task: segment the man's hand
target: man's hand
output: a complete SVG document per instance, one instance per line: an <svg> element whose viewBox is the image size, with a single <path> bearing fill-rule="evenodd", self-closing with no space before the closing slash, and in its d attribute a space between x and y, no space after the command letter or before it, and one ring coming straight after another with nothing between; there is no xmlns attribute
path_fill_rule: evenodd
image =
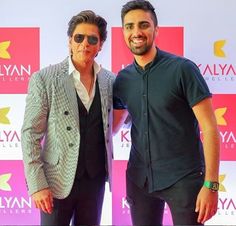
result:
<svg viewBox="0 0 236 226"><path fill-rule="evenodd" d="M49 188L48 188L41 190L37 192L32 195L32 200L34 201L36 208L40 209L41 210L46 213L50 214L52 213L53 205L53 197L51 192Z"/></svg>
<svg viewBox="0 0 236 226"><path fill-rule="evenodd" d="M202 187L198 195L196 203L196 207L195 212L197 212L199 213L198 218L198 222L203 224L213 216L215 215L217 211L218 197L218 192L214 192L209 189L205 187Z"/></svg>

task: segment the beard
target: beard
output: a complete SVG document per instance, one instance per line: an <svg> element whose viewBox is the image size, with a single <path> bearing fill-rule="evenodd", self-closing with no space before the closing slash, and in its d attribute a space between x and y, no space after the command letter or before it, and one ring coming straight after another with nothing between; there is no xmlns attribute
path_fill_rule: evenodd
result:
<svg viewBox="0 0 236 226"><path fill-rule="evenodd" d="M135 55L141 56L144 55L149 52L149 51L152 47L154 40L154 36L153 39L150 43L145 43L141 46L137 46L133 45L132 40L130 43L129 41L129 46L128 46L131 52Z"/></svg>
<svg viewBox="0 0 236 226"><path fill-rule="evenodd" d="M145 45L141 47L136 47L131 45L129 48L134 55L140 55L138 56L144 55L151 49L152 45Z"/></svg>

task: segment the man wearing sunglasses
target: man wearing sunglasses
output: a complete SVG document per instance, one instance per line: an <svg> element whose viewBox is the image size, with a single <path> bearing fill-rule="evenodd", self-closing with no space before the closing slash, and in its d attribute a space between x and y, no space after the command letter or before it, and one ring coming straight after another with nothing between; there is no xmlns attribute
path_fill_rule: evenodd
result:
<svg viewBox="0 0 236 226"><path fill-rule="evenodd" d="M111 181L112 141L111 137L112 123L112 86L115 76L110 72L99 66L94 60L107 37L107 24L105 20L90 10L85 10L70 19L68 30L70 56L60 63L43 69L33 74L29 84L22 134L22 146L25 171L29 193L41 214L41 225L69 225L71 220L74 225L100 225L100 220L105 188L105 180Z"/></svg>

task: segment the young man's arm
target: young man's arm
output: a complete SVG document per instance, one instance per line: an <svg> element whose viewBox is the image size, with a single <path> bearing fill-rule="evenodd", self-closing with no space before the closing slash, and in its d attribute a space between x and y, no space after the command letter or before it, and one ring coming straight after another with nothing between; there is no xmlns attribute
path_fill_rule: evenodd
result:
<svg viewBox="0 0 236 226"><path fill-rule="evenodd" d="M206 98L197 104L192 108L201 128L203 136L203 142L205 162L206 168L205 177L205 181L218 182L219 172L219 162L220 144L219 133L217 128L217 124L213 109L212 107L211 98ZM218 192L212 192L208 187L203 186L198 195L196 205L196 212L199 212L198 222L203 223L209 219L215 214L217 210L218 196Z"/></svg>

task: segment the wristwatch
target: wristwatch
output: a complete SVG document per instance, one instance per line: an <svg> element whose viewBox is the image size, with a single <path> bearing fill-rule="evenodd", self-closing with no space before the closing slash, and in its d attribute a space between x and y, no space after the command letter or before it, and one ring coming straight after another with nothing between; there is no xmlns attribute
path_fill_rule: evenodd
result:
<svg viewBox="0 0 236 226"><path fill-rule="evenodd" d="M219 183L217 182L208 181L204 181L204 184L203 185L212 191L215 192L219 190Z"/></svg>

